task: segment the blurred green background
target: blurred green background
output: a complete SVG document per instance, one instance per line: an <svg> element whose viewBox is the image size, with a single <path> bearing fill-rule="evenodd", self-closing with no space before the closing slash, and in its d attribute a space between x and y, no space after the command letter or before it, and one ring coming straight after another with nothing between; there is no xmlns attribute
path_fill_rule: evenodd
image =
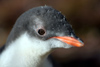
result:
<svg viewBox="0 0 100 67"><path fill-rule="evenodd" d="M1 47L4 43L5 44L7 37L16 20L22 13L31 8L39 6L42 6L46 5L51 6L56 9L60 11L61 11L62 14L66 16L67 19L72 26L77 36L81 38L84 41L85 45L84 47L78 48L64 49L58 49L52 53L53 58L58 62L63 64L62 65L61 67L76 67L74 66L81 67L89 67L91 66L96 67L100 67L100 35L100 0L0 0L0 45ZM56 66L59 67L61 66Z"/></svg>

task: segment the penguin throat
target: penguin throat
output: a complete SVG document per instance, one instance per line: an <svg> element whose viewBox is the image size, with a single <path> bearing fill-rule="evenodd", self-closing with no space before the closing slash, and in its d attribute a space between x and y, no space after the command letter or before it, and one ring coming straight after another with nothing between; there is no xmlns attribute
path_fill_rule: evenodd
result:
<svg viewBox="0 0 100 67"><path fill-rule="evenodd" d="M40 64L42 64L46 61L44 60L48 58L47 57L51 52L50 46L47 46L47 43L43 41L39 40L35 38L30 38L28 34L26 33L20 36L20 37L11 43L9 45L6 49L0 56L0 67L33 67L34 64L34 67L40 67L44 66Z"/></svg>

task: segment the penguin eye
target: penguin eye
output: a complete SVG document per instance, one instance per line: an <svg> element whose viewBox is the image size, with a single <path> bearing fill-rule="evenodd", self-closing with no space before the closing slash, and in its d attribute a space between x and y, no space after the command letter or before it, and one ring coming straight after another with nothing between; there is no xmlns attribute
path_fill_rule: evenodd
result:
<svg viewBox="0 0 100 67"><path fill-rule="evenodd" d="M45 30L43 29L38 29L38 34L40 35L44 35L45 34Z"/></svg>

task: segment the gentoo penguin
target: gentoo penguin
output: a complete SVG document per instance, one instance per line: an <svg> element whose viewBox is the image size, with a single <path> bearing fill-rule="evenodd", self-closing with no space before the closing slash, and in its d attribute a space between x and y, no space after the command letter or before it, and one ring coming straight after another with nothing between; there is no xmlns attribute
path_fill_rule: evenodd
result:
<svg viewBox="0 0 100 67"><path fill-rule="evenodd" d="M11 32L8 37L6 44L1 48L0 53L0 67L53 67L51 63L49 62L47 58L49 54L57 48L65 48L67 49L72 47L73 46L80 47L84 45L82 41L76 36L75 37L74 31L73 31L71 26L63 15L58 11L51 7L47 6L43 6L39 7L33 8L27 11L20 16L17 20Z"/></svg>

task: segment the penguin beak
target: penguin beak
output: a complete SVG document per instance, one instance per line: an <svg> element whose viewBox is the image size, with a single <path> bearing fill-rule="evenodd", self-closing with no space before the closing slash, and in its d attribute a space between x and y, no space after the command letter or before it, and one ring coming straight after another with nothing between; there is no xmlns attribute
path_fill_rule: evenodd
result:
<svg viewBox="0 0 100 67"><path fill-rule="evenodd" d="M58 37L53 37L51 38L55 38L63 42L73 46L80 47L84 46L84 43L79 39L73 38L75 37L63 36L56 36Z"/></svg>

